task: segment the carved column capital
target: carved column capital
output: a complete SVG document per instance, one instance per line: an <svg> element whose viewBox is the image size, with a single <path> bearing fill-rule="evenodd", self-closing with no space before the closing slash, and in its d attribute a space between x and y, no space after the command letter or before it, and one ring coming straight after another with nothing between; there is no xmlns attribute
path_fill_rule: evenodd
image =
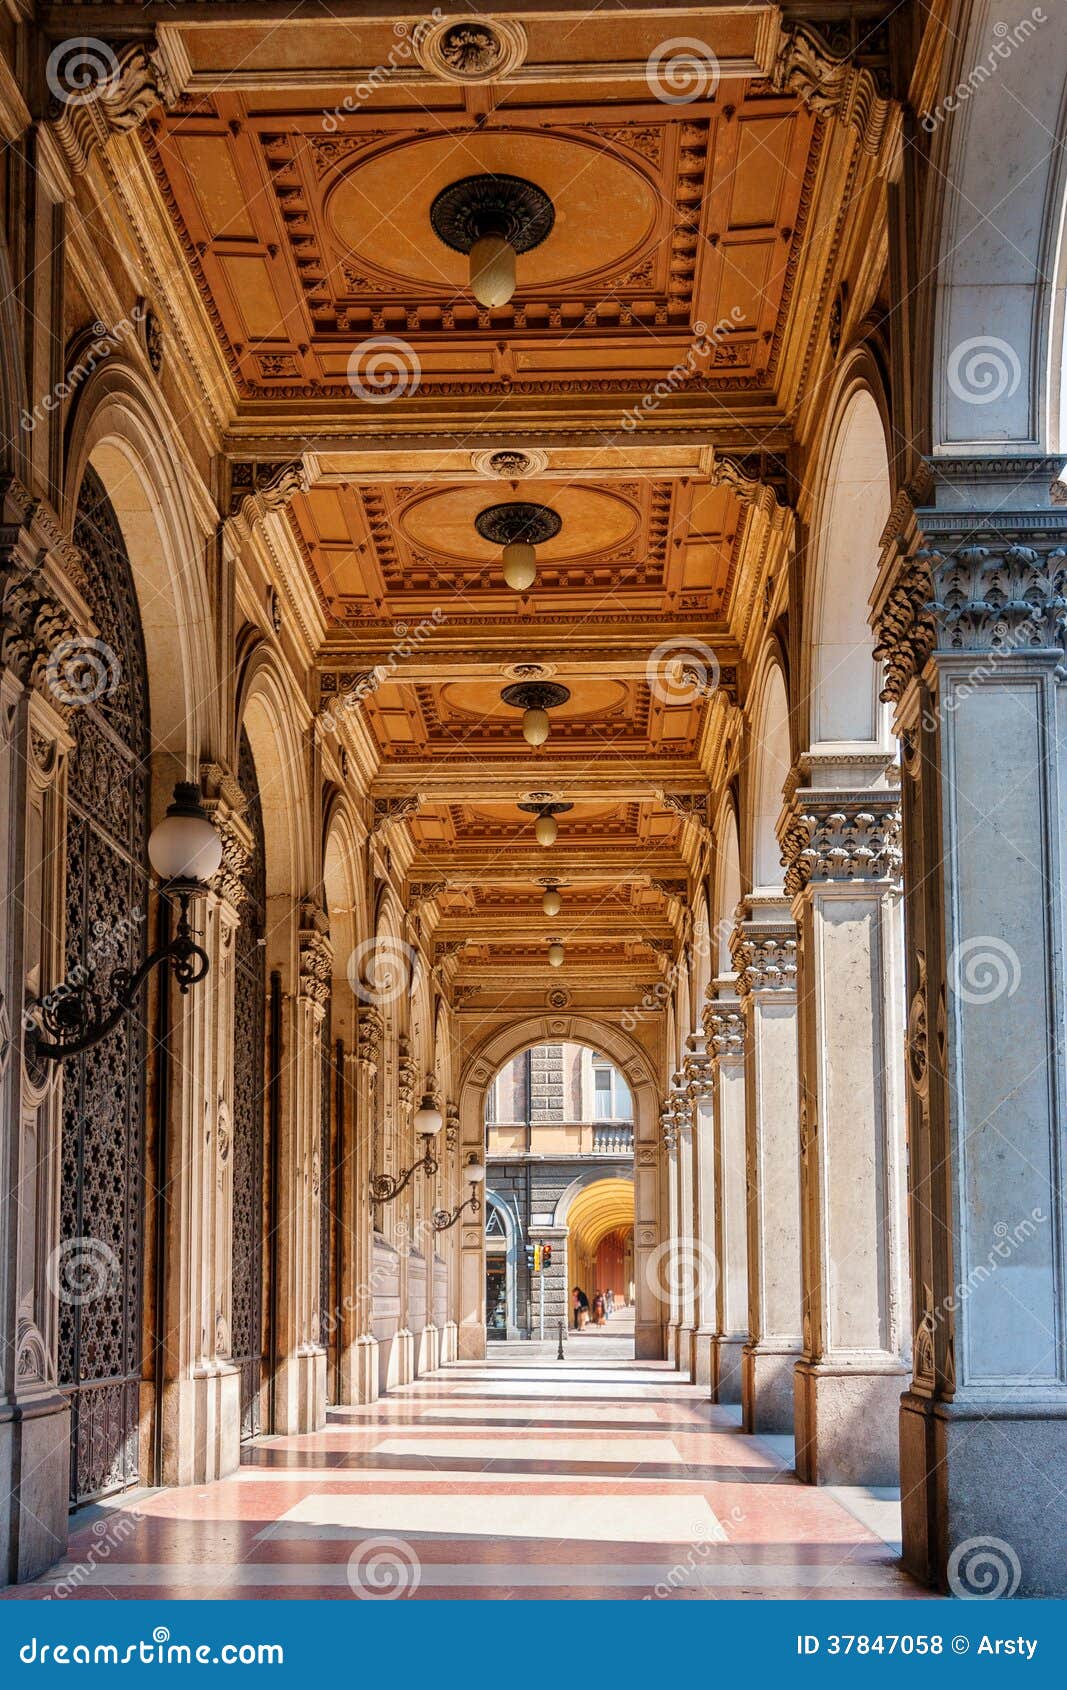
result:
<svg viewBox="0 0 1067 1690"><path fill-rule="evenodd" d="M333 972L333 949L327 934L325 918L322 912L305 906L301 913L301 925L299 935L299 995L313 1003L321 1016L329 999Z"/></svg>
<svg viewBox="0 0 1067 1690"><path fill-rule="evenodd" d="M793 897L811 882L881 881L892 887L899 884L902 863L900 797L896 790L839 791L805 788L793 794L779 833L783 862L786 867L785 890Z"/></svg>
<svg viewBox="0 0 1067 1690"><path fill-rule="evenodd" d="M378 1010L371 1006L360 1006L357 1011L356 1025L357 1029L356 1058L358 1062L373 1069L377 1067L384 1035L384 1019Z"/></svg>
<svg viewBox="0 0 1067 1690"><path fill-rule="evenodd" d="M247 801L235 776L220 763L201 764L200 777L202 796L201 803L220 837L223 849L222 862L213 882L214 891L237 912L248 891L245 879L254 849L252 830L244 819Z"/></svg>
<svg viewBox="0 0 1067 1690"><path fill-rule="evenodd" d="M743 1006L752 998L763 996L782 996L795 994L797 974L797 944L795 924L791 921L772 924L749 922L742 922L731 937L730 947L736 973L738 996Z"/></svg>
<svg viewBox="0 0 1067 1690"><path fill-rule="evenodd" d="M418 1074L418 1064L411 1052L410 1039L405 1035L400 1035L398 1042L397 1087L398 1102L402 1111L410 1109L414 1101Z"/></svg>
<svg viewBox="0 0 1067 1690"><path fill-rule="evenodd" d="M708 1003L704 1013L704 1026L713 1073L722 1060L743 1058L745 1025L739 1004L720 1000L714 1000Z"/></svg>

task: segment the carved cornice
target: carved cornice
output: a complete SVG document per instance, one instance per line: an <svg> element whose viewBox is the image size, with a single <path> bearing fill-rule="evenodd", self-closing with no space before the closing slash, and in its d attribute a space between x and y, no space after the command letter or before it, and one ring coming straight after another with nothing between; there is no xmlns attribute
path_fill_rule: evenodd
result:
<svg viewBox="0 0 1067 1690"><path fill-rule="evenodd" d="M242 538L249 539L255 527L269 514L285 509L297 493L307 491L308 475L303 460L298 459L276 463L236 462L231 467L230 506L227 519Z"/></svg>
<svg viewBox="0 0 1067 1690"><path fill-rule="evenodd" d="M897 886L902 865L900 800L898 793L873 790L850 792L803 789L794 795L779 836L786 870L785 891L793 897L811 882L878 881Z"/></svg>
<svg viewBox="0 0 1067 1690"><path fill-rule="evenodd" d="M737 978L738 999L744 1004L752 997L766 994L777 995L796 993L797 945L795 924L790 921L781 923L743 923L735 930L730 942L731 953Z"/></svg>
<svg viewBox="0 0 1067 1690"><path fill-rule="evenodd" d="M136 129L155 107L172 103L180 92L174 68L153 38L114 48L97 40L90 41L79 59L79 81L65 88L63 59L50 60L52 97L49 114L53 134L70 169L78 176L85 173L94 150L104 146L112 135Z"/></svg>
<svg viewBox="0 0 1067 1690"><path fill-rule="evenodd" d="M779 488L784 485L784 467L774 482L748 473L746 464L729 457L717 457L708 472L711 486L729 486L742 502L751 506L779 529L793 513L791 508L780 495Z"/></svg>
<svg viewBox="0 0 1067 1690"><path fill-rule="evenodd" d="M399 797L380 799L375 799L373 803L373 813L370 831L371 836L383 833L386 828L417 813L422 801L421 793Z"/></svg>
<svg viewBox="0 0 1067 1690"><path fill-rule="evenodd" d="M822 35L808 24L798 24L784 30L771 74L773 85L781 91L795 94L821 119L836 119L855 130L862 150L878 161L880 171L888 172L895 163L899 151L902 113L899 103L882 95L872 71L834 55Z"/></svg>

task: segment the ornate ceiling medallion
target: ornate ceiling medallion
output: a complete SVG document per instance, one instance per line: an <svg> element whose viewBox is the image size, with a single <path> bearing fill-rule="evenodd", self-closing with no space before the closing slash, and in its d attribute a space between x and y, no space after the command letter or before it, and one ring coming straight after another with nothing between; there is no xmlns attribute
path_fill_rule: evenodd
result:
<svg viewBox="0 0 1067 1690"><path fill-rule="evenodd" d="M424 21L413 31L412 44L418 61L428 73L448 82L477 83L503 80L526 61L528 46L526 33L521 24L513 20L493 19L476 15L465 19L448 18Z"/></svg>
<svg viewBox="0 0 1067 1690"><path fill-rule="evenodd" d="M549 461L548 452L534 448L502 448L473 453L471 458L472 466L479 474L490 478L517 481L541 474L548 468Z"/></svg>
<svg viewBox="0 0 1067 1690"><path fill-rule="evenodd" d="M541 504L521 500L491 505L479 513L475 520L475 528L482 538L505 547L519 542L534 546L545 543L558 535L562 527L562 521L556 512Z"/></svg>
<svg viewBox="0 0 1067 1690"><path fill-rule="evenodd" d="M555 215L551 199L537 185L524 178L508 174L483 173L462 178L439 192L430 206L430 223L443 244L469 256L470 289L478 302L489 309L506 305L514 295L516 284L516 255L538 247L552 231Z"/></svg>

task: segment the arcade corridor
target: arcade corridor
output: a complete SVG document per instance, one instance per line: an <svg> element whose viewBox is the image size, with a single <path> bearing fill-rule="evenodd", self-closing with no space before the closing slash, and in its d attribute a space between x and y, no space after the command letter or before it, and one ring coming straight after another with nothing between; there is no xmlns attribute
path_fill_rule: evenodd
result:
<svg viewBox="0 0 1067 1690"><path fill-rule="evenodd" d="M110 1510L90 1510L74 1521L68 1556L40 1582L6 1593L20 1597L433 1599L552 1598L897 1598L927 1595L899 1569L896 1549L879 1534L896 1532L897 1507L863 1492L801 1486L784 1460L783 1440L742 1437L736 1410L717 1406L665 1364L624 1360L633 1343L623 1321L607 1333L568 1339L565 1363L555 1361L555 1345L500 1344L488 1362L453 1364L368 1406L331 1410L324 1431L256 1440L236 1474L208 1486L136 1495Z"/></svg>

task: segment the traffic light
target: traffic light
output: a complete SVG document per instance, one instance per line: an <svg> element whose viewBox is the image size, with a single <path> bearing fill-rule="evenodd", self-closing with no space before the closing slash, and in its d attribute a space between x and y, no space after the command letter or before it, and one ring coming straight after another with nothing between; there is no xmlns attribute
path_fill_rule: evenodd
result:
<svg viewBox="0 0 1067 1690"><path fill-rule="evenodd" d="M541 1246L541 1252L542 1268L546 1269L551 1266L552 1256L552 1245L547 1243Z"/></svg>

